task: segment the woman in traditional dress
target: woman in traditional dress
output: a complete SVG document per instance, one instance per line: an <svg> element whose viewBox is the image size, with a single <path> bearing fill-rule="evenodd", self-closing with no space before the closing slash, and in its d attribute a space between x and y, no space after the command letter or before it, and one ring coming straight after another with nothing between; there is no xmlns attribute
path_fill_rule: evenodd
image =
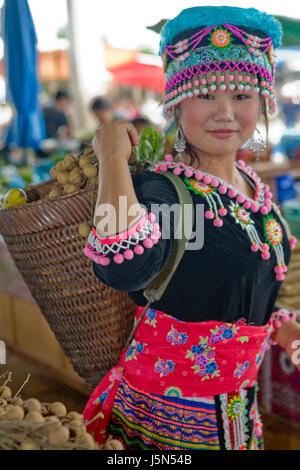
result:
<svg viewBox="0 0 300 470"><path fill-rule="evenodd" d="M274 78L275 71L274 48L281 44L281 26L273 17L257 10L228 7L196 7L185 10L164 25L161 34L160 53L163 59L166 78L164 105L165 116L176 121L177 129L174 155L166 155L164 161L132 177L128 168L131 147L139 142L137 132L130 123L118 122L102 126L96 133L93 143L99 162L99 189L93 229L84 253L93 259L94 273L102 282L116 289L126 291L138 306L135 317L138 321L147 301L142 292L169 262L174 242L174 233L177 228L175 217L170 216L170 207L178 202L177 192L161 172L172 172L183 181L191 194L195 210L202 206L202 219L196 216L193 229L198 238L185 252L162 298L152 304L139 324L131 342L124 351L119 362L104 378L92 394L83 413L89 430L100 444L110 435L122 441L126 449L261 449L263 445L262 426L257 404L257 375L266 350L271 341L277 341L292 359L294 341L300 338L300 329L293 312L277 308L275 302L296 242L272 197L269 187L242 161L236 161L236 151L248 141L258 155L266 143L255 138L257 121L275 113ZM102 205L108 210L108 222L123 216L115 230L104 234ZM126 196L127 208L134 206L138 213L124 211L118 196ZM162 236L166 223L170 231L169 236Z"/></svg>

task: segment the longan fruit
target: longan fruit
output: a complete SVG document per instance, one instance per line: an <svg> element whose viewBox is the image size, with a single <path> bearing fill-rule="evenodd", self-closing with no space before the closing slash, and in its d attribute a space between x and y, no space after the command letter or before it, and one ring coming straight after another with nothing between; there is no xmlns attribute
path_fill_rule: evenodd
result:
<svg viewBox="0 0 300 470"><path fill-rule="evenodd" d="M25 404L25 408L28 412L33 411L37 411L35 412L41 413L41 405L40 401L34 398L29 398L31 399L26 400Z"/></svg>
<svg viewBox="0 0 300 470"><path fill-rule="evenodd" d="M86 156L85 155L81 157L79 161L79 164L80 168L84 168L85 166L90 164L90 159Z"/></svg>
<svg viewBox="0 0 300 470"><path fill-rule="evenodd" d="M93 438L89 433L85 432L79 434L76 440L76 443L90 450L93 450L95 447L95 442Z"/></svg>
<svg viewBox="0 0 300 470"><path fill-rule="evenodd" d="M79 225L78 231L80 235L81 236L85 238L89 235L91 231L91 227L87 223L83 223Z"/></svg>
<svg viewBox="0 0 300 470"><path fill-rule="evenodd" d="M50 169L50 173L53 179L57 179L57 167L56 165L54 166Z"/></svg>
<svg viewBox="0 0 300 470"><path fill-rule="evenodd" d="M67 414L67 418L69 418L73 420L79 420L83 422L83 417L80 413L73 411L72 411Z"/></svg>
<svg viewBox="0 0 300 470"><path fill-rule="evenodd" d="M45 422L52 423L60 424L60 421L58 417L56 416L49 416L45 417Z"/></svg>
<svg viewBox="0 0 300 470"><path fill-rule="evenodd" d="M42 415L42 414L36 411L29 411L26 415L24 419L24 420L32 422L41 423L42 423L46 420L45 419Z"/></svg>
<svg viewBox="0 0 300 470"><path fill-rule="evenodd" d="M75 164L75 163L74 159L67 156L63 161L61 167L64 171L69 171L74 168Z"/></svg>
<svg viewBox="0 0 300 470"><path fill-rule="evenodd" d="M7 386L1 386L0 389L0 398L6 399L11 397L12 393L11 389Z"/></svg>
<svg viewBox="0 0 300 470"><path fill-rule="evenodd" d="M54 189L50 191L49 196L48 194L49 199L54 199L61 196L63 193L63 188L54 188Z"/></svg>
<svg viewBox="0 0 300 470"><path fill-rule="evenodd" d="M63 171L62 165L63 161L59 161L56 165L57 173L61 171Z"/></svg>
<svg viewBox="0 0 300 470"><path fill-rule="evenodd" d="M79 189L78 185L72 184L67 184L63 186L65 187L64 188L63 190L64 194L71 194L75 192Z"/></svg>
<svg viewBox="0 0 300 470"><path fill-rule="evenodd" d="M73 168L69 176L69 179L70 183L74 184L78 184L81 183L82 178L83 174L81 169L78 167L74 167L76 168Z"/></svg>
<svg viewBox="0 0 300 470"><path fill-rule="evenodd" d="M36 442L28 440L27 441L23 441L20 446L20 450L40 450L40 448Z"/></svg>
<svg viewBox="0 0 300 470"><path fill-rule="evenodd" d="M70 436L70 434L69 430L66 426L62 426L57 428L51 429L49 429L49 443L54 446L57 447L64 446L62 445L66 444Z"/></svg>
<svg viewBox="0 0 300 470"><path fill-rule="evenodd" d="M90 164L85 166L84 165L83 172L88 178L91 178L96 176L98 172L97 168L94 165Z"/></svg>
<svg viewBox="0 0 300 470"><path fill-rule="evenodd" d="M57 173L57 181L61 184L67 184L69 181L69 176L70 176L68 172L64 171L60 171L62 172Z"/></svg>
<svg viewBox="0 0 300 470"><path fill-rule="evenodd" d="M67 414L67 410L64 404L60 402L55 402L51 404L48 409L48 413L57 416L62 417L66 415Z"/></svg>
<svg viewBox="0 0 300 470"><path fill-rule="evenodd" d="M5 413L1 416L1 420L6 421L16 421L23 420L25 414L23 408L20 406L19 406L12 405L8 407Z"/></svg>

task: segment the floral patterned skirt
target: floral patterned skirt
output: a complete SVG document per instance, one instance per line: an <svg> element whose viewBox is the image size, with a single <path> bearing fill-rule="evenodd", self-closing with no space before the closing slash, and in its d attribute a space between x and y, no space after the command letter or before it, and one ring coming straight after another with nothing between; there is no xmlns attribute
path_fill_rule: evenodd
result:
<svg viewBox="0 0 300 470"><path fill-rule="evenodd" d="M153 450L158 449L189 450L263 450L263 438L262 425L257 405L257 386L249 387L233 393L214 396L183 398L176 396L176 390L168 397L144 392L134 387L123 377L118 387L113 406L109 430L111 435L122 442L125 449L130 450Z"/></svg>
<svg viewBox="0 0 300 470"><path fill-rule="evenodd" d="M102 444L110 433L122 440L126 448L164 449L262 449L262 428L257 407L257 374L267 348L272 328L271 322L261 326L247 325L243 322L229 323L213 321L191 323L178 320L160 311L149 308L136 330L132 341L123 352L118 364L110 370L93 392L87 403L83 413L88 432L92 433L96 441ZM140 317L144 307L137 307L136 320Z"/></svg>

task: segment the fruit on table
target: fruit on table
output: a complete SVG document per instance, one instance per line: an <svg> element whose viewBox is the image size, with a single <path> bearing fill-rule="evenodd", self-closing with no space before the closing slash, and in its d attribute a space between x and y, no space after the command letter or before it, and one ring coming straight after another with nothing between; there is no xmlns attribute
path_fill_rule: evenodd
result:
<svg viewBox="0 0 300 470"><path fill-rule="evenodd" d="M3 202L3 205L5 209L24 205L27 201L27 196L24 190L20 188L12 188L5 194Z"/></svg>

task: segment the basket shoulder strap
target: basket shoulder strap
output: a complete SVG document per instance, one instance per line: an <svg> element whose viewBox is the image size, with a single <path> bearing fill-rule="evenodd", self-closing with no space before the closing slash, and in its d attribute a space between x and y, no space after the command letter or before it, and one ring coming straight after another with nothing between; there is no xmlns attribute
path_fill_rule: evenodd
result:
<svg viewBox="0 0 300 470"><path fill-rule="evenodd" d="M174 236L174 240L173 249L168 264L151 282L144 291L143 293L147 300L157 301L161 298L184 253L192 232L194 217L194 205L189 191L181 179L172 173L161 173L172 182L176 190L181 208L179 215L178 224ZM190 205L192 212L187 213L184 209L184 205ZM191 213L193 217L189 217Z"/></svg>
<svg viewBox="0 0 300 470"><path fill-rule="evenodd" d="M137 328L150 305L153 301L157 301L161 298L181 260L192 232L194 220L194 205L189 191L181 179L177 176L171 173L161 173L172 182L176 190L181 208L178 223L174 237L173 249L167 266L155 277L143 292L144 297L148 300L139 319L135 324L126 343L125 348L128 346L132 339ZM183 207L187 204L189 204L191 208L191 212L186 212Z"/></svg>

